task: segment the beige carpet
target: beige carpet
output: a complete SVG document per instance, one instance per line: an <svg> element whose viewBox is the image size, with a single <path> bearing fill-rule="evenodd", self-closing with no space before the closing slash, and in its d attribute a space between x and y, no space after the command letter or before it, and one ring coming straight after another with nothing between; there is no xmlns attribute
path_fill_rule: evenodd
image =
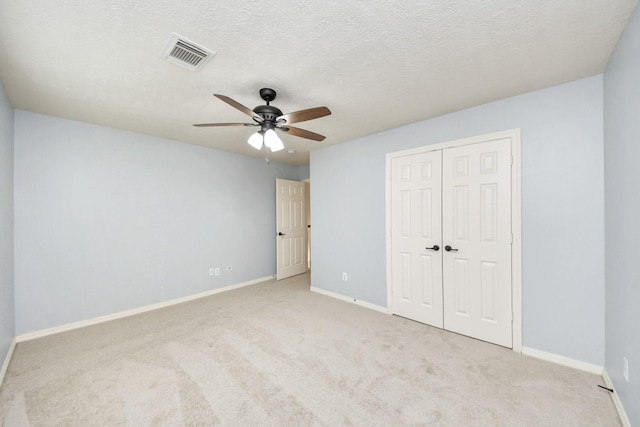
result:
<svg viewBox="0 0 640 427"><path fill-rule="evenodd" d="M503 348L396 317L383 314L310 292L307 274L279 282L271 281L145 314L18 344L0 392L0 420L3 426L228 426L387 425L468 426L620 426L617 415L609 394L596 386L604 383L598 376L526 357Z"/></svg>

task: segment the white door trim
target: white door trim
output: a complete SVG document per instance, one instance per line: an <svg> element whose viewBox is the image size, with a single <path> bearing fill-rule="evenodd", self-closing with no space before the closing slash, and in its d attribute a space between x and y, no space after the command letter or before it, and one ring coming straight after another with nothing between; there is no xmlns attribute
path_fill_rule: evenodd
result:
<svg viewBox="0 0 640 427"><path fill-rule="evenodd" d="M425 146L386 154L386 174L385 178L386 192L386 270L387 292L387 311L392 314L392 285L391 252L391 163L393 158L437 150L507 138L511 139L513 166L511 172L512 186L511 209L512 215L511 219L513 239L512 250L512 292L513 326L513 352L522 353L522 259L521 236L521 129L513 129L505 131L487 134L445 142Z"/></svg>

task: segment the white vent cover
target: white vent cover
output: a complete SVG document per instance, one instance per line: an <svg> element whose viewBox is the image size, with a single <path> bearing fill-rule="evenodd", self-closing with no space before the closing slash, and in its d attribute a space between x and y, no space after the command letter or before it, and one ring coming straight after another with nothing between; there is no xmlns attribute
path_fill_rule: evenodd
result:
<svg viewBox="0 0 640 427"><path fill-rule="evenodd" d="M171 62L194 71L200 70L216 53L174 33L172 33L163 50L161 56Z"/></svg>

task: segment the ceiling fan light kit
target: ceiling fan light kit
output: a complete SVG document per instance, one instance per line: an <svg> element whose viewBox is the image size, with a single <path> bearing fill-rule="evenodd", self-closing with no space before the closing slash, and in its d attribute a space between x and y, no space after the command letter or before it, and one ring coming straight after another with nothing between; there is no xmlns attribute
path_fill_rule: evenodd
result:
<svg viewBox="0 0 640 427"><path fill-rule="evenodd" d="M275 152L284 149L283 143L277 135L273 129L268 129L264 135L264 144L273 152Z"/></svg>
<svg viewBox="0 0 640 427"><path fill-rule="evenodd" d="M262 131L258 131L250 136L247 142L256 149L260 150L262 147L264 140L264 135Z"/></svg>
<svg viewBox="0 0 640 427"><path fill-rule="evenodd" d="M269 88L261 88L260 97L267 103L256 107L252 110L225 95L213 94L219 99L252 118L253 123L213 123L193 124L197 127L238 126L259 126L260 130L250 136L247 142L253 147L259 150L264 146L267 151L275 152L284 149L284 144L277 134L276 130L300 137L317 141L322 141L326 137L313 132L291 126L288 124L306 121L330 115L331 111L326 107L318 107L285 114L279 109L269 103L276 98L276 91Z"/></svg>

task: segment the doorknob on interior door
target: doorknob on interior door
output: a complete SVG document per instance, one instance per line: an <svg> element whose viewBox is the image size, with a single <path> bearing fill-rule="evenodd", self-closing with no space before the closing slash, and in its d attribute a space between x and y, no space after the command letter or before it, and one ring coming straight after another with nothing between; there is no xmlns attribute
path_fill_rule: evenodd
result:
<svg viewBox="0 0 640 427"><path fill-rule="evenodd" d="M287 234L280 232L279 231L278 236L284 236Z"/></svg>
<svg viewBox="0 0 640 427"><path fill-rule="evenodd" d="M445 250L449 252L450 251L456 251L457 253L458 249L454 248L453 249L450 245L446 245L445 248Z"/></svg>
<svg viewBox="0 0 640 427"><path fill-rule="evenodd" d="M435 246L429 247L424 248L427 250L432 250L437 251L441 248L437 245L433 245Z"/></svg>

